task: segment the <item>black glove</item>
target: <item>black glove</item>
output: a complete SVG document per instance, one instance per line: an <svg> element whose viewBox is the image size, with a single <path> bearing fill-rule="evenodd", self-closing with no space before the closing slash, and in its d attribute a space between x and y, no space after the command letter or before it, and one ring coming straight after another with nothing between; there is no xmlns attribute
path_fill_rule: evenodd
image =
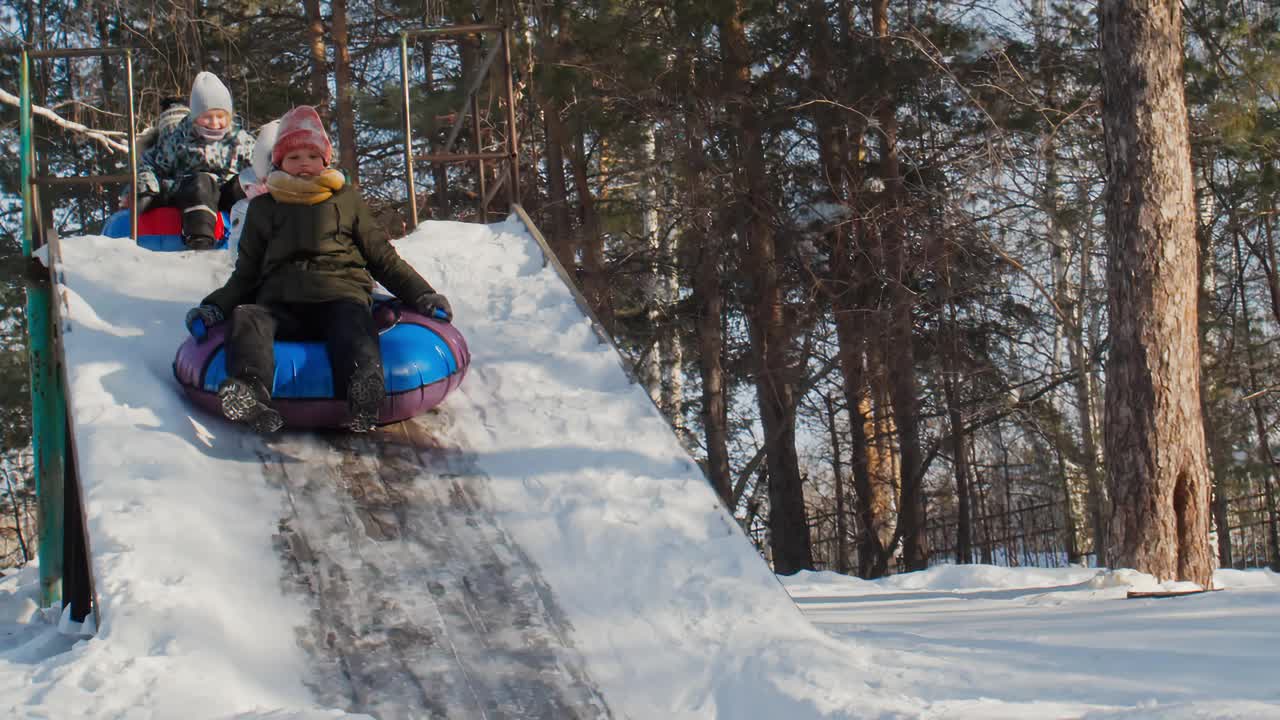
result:
<svg viewBox="0 0 1280 720"><path fill-rule="evenodd" d="M224 316L218 305L204 304L189 310L185 319L186 326L192 336L202 341L207 334L209 328L224 320Z"/></svg>
<svg viewBox="0 0 1280 720"><path fill-rule="evenodd" d="M452 318L452 310L448 299L442 294L434 292L429 292L421 295L413 302L413 308L426 317L450 322Z"/></svg>

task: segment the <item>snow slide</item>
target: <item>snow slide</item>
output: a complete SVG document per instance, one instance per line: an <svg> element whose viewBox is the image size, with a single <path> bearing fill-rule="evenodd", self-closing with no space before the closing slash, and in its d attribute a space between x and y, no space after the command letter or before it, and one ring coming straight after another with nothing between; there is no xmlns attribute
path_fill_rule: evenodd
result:
<svg viewBox="0 0 1280 720"><path fill-rule="evenodd" d="M79 706L90 717L439 718L813 718L914 715L922 701L860 681L874 660L812 629L749 543L641 388L629 382L613 347L601 339L525 225L515 216L495 226L430 222L396 244L402 255L454 302L457 323L474 355L464 386L432 414L361 437L330 433L286 433L265 440L188 406L171 374L172 357L184 335L182 315L231 271L225 253L152 253L121 239L84 237L62 240L64 330L73 417L102 623L98 633L25 674L0 674L0 697L22 698L21 713ZM5 687L16 677L41 689Z"/></svg>

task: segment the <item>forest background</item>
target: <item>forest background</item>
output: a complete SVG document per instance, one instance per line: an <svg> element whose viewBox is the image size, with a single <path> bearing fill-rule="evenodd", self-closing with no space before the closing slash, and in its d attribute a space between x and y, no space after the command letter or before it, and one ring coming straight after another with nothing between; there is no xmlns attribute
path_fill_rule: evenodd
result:
<svg viewBox="0 0 1280 720"><path fill-rule="evenodd" d="M515 131L519 141L520 198L716 489L779 573L819 567L870 577L945 562L1058 565L1107 560L1110 511L1101 438L1108 343L1101 54L1094 3L817 0L462 2L203 0L31 1L0 7L0 90L16 95L21 49L131 46L139 122L153 120L166 96L185 98L197 71L212 70L230 87L242 122L252 131L296 104L316 104L329 124L342 168L359 183L394 236L409 227L399 32L426 27L497 21L511 28L512 103L495 72L480 84L474 115L464 92L491 54L493 35L410 41L413 153L499 151ZM1280 19L1270 3L1190 0L1183 5L1186 92L1197 212L1202 405L1212 480L1216 551L1222 567L1279 563L1275 485L1280 295L1276 224ZM0 493L6 567L32 555L32 490L16 107L0 105L0 208ZM91 58L34 63L35 103L119 140L127 105L123 64ZM416 164L421 219L496 220L506 213L502 163ZM125 157L101 140L37 119L41 174L119 172ZM62 188L45 209L61 237L98 232L122 188Z"/></svg>

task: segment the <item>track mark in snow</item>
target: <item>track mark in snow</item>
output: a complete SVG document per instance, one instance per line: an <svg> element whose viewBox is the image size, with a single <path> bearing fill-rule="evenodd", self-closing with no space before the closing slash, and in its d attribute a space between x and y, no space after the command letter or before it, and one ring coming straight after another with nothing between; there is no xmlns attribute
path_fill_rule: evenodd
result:
<svg viewBox="0 0 1280 720"><path fill-rule="evenodd" d="M612 716L587 675L570 640L567 623L536 568L499 525L491 512L487 481L469 454L441 442L435 428L448 424L441 414L387 427L367 436L285 434L261 455L267 478L285 490L289 508L277 534L287 585L310 596L311 614L297 633L315 668L310 686L322 704L389 720L403 718L585 720Z"/></svg>

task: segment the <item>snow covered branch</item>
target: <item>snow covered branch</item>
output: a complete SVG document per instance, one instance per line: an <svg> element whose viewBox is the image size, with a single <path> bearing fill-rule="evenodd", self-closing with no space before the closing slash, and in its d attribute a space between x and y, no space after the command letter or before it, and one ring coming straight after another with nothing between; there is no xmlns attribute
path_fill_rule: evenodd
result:
<svg viewBox="0 0 1280 720"><path fill-rule="evenodd" d="M80 123L65 119L52 110L36 105L32 105L33 113L49 120L69 131L82 134L106 147L111 150L127 153L128 149L127 145L110 139L104 132L90 128ZM0 101L15 107L20 107L20 99L0 88Z"/></svg>

